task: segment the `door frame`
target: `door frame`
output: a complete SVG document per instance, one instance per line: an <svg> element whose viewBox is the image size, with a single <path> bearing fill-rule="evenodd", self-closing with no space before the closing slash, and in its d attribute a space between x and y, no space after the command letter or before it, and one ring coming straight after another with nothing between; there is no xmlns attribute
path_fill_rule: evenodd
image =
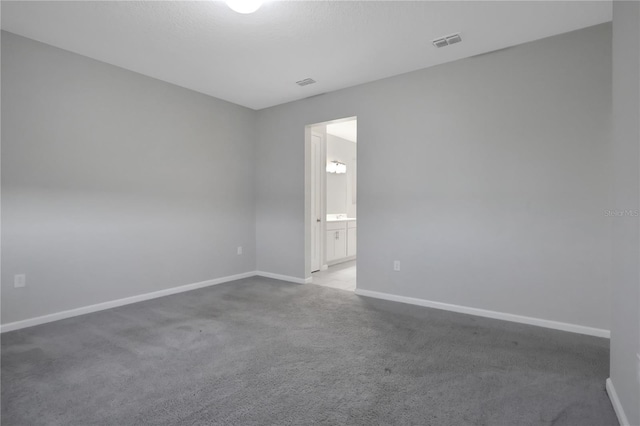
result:
<svg viewBox="0 0 640 426"><path fill-rule="evenodd" d="M326 179L325 174L326 154L326 129L321 126L311 126L310 143L309 148L311 152L311 156L309 166L311 171L309 191L310 191L311 204L309 214L311 247L309 264L310 272L327 269L325 241L323 237L326 229L326 196ZM315 159L317 170L317 174L313 174L314 168L314 153L313 138L316 136L320 138L318 155ZM314 245L318 252L318 270L313 267L313 259ZM316 235L317 241L314 241L314 236L313 227L319 222L319 229ZM314 203L313 196L316 190L317 206ZM313 211L315 206L318 211Z"/></svg>
<svg viewBox="0 0 640 426"><path fill-rule="evenodd" d="M305 125L304 154L304 234L305 239L304 244L304 272L305 282L311 282L311 212L311 187L312 183L311 158L311 148L312 130L314 127L325 126L328 124L354 120L358 120L358 116L354 115ZM321 211L322 215L321 220L320 234L321 260L321 270L326 270L328 267L326 260L326 249L323 236L326 234L326 173L322 173L323 179L321 179ZM326 164L326 126L323 130L323 139L321 153L323 164L322 170L325 170Z"/></svg>

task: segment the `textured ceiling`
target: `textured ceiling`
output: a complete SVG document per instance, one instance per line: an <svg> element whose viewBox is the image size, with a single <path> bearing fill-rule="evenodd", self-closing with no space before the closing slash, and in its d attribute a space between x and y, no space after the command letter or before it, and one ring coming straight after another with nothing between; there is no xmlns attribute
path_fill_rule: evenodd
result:
<svg viewBox="0 0 640 426"><path fill-rule="evenodd" d="M2 29L254 109L258 109L403 73L597 24L611 20L611 3L607 1L458 2L306 1L268 2L254 14L244 15L233 12L223 2L211 1L186 2L180 1L68 2L2 1ZM439 49L431 46L431 39L459 31L464 39L462 43ZM309 77L316 79L316 84L300 87L294 82Z"/></svg>

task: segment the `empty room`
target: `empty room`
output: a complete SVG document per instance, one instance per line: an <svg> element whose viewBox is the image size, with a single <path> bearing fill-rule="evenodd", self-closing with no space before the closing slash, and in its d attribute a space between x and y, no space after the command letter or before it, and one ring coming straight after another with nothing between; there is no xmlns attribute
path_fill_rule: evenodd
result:
<svg viewBox="0 0 640 426"><path fill-rule="evenodd" d="M1 425L436 425L640 425L640 1L316 1L205 0L199 1L1 1Z"/></svg>

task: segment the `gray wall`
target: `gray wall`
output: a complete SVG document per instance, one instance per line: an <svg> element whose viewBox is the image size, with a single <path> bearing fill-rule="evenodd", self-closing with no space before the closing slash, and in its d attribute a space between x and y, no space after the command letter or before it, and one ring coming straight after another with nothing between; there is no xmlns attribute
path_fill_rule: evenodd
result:
<svg viewBox="0 0 640 426"><path fill-rule="evenodd" d="M613 136L614 199L611 207L623 212L627 210L638 211L640 206L640 3L615 1L613 7L613 115L614 119ZM611 379L631 425L640 425L640 370L640 362L636 356L640 351L640 273L639 269L640 249L640 233L638 216L622 214L611 218L613 225L613 273L612 277L613 291L613 317L611 327Z"/></svg>
<svg viewBox="0 0 640 426"><path fill-rule="evenodd" d="M255 177L253 167L256 112L5 32L2 35L2 324L92 304L249 271L255 270ZM13 289L13 274L27 273L27 289ZM236 256L236 246L244 246L244 255Z"/></svg>
<svg viewBox="0 0 640 426"><path fill-rule="evenodd" d="M2 216L2 323L252 270L304 278L308 237L305 233L305 125L346 117L358 116L359 288L609 329L609 232L612 221L602 213L608 207L611 88L611 26L606 24L504 50L256 112L7 33L2 36ZM15 273L27 273L28 288L14 290L12 280ZM392 272L392 260L402 260L402 272ZM392 174L379 164L397 164ZM244 256L236 256L237 245L244 246Z"/></svg>
<svg viewBox="0 0 640 426"><path fill-rule="evenodd" d="M345 117L358 116L358 288L608 329L610 316L609 271L610 267L609 222L603 212L609 202L611 110L611 24L603 24L563 35L259 111L257 162L257 270L304 278L307 273L304 255L309 249L305 226L305 125ZM401 272L391 271L394 258L402 262ZM392 174L380 164L396 164ZM284 160L289 165L285 173L279 166Z"/></svg>

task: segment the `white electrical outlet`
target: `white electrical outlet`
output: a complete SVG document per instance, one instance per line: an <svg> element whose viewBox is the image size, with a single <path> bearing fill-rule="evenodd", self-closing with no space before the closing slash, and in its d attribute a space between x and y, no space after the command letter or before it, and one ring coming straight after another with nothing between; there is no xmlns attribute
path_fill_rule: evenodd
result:
<svg viewBox="0 0 640 426"><path fill-rule="evenodd" d="M393 263L393 270L396 271L400 271L400 262L399 260L395 260Z"/></svg>
<svg viewBox="0 0 640 426"><path fill-rule="evenodd" d="M18 274L14 275L14 287L17 288L21 288L26 287L26 275L24 274Z"/></svg>
<svg viewBox="0 0 640 426"><path fill-rule="evenodd" d="M242 246L238 246L240 247L237 247L237 255L241 255L243 254L243 250Z"/></svg>

